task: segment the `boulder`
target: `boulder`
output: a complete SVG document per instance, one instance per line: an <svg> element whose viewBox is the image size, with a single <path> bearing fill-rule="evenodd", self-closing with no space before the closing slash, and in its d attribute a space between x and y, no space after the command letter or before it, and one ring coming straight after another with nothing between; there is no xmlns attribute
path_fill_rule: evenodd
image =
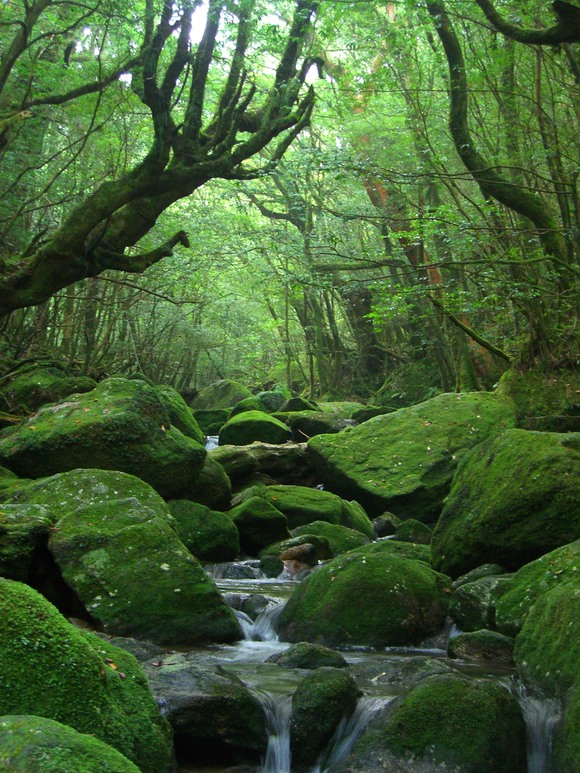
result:
<svg viewBox="0 0 580 773"><path fill-rule="evenodd" d="M292 433L292 439L298 442L304 442L314 436L321 434L331 434L340 432L348 425L344 419L334 413L322 412L315 412L308 410L283 413L277 413L276 417L288 425Z"/></svg>
<svg viewBox="0 0 580 773"><path fill-rule="evenodd" d="M513 659L514 639L494 631L484 629L467 633L462 633L450 639L448 643L447 650L449 657L476 661L482 663L490 663L508 666L513 665Z"/></svg>
<svg viewBox="0 0 580 773"><path fill-rule="evenodd" d="M72 588L90 616L109 633L140 638L156 643L188 644L211 641L232 641L242 637L237 621L219 594L212 580L185 547L161 514L132 497L124 500L107 500L73 510L59 519L51 535L49 546L68 586Z"/></svg>
<svg viewBox="0 0 580 773"><path fill-rule="evenodd" d="M290 537L287 519L274 505L259 497L251 497L230 510L227 514L236 526L240 539L240 545L243 552L251 556L256 556L266 547L271 544Z"/></svg>
<svg viewBox="0 0 580 773"><path fill-rule="evenodd" d="M183 497L205 505L214 510L225 510L230 507L232 492L232 487L230 479L221 464L208 454L198 474L182 492Z"/></svg>
<svg viewBox="0 0 580 773"><path fill-rule="evenodd" d="M429 546L418 544L397 541L390 539L378 540L362 547L353 549L348 553L353 554L361 553L365 556L374 555L380 557L393 555L402 558L410 559L424 562L429 565L431 562Z"/></svg>
<svg viewBox="0 0 580 773"><path fill-rule="evenodd" d="M284 424L272 416L262 411L250 410L239 414L229 419L219 432L219 439L220 445L230 444L235 445L246 445L256 441L267 443L283 444L290 440L290 431Z"/></svg>
<svg viewBox="0 0 580 773"><path fill-rule="evenodd" d="M191 400L190 405L194 411L201 410L230 409L241 400L252 396L251 391L244 386L235 381L228 379L223 379L207 386L203 389Z"/></svg>
<svg viewBox="0 0 580 773"><path fill-rule="evenodd" d="M450 602L448 613L451 618L461 630L469 632L487 628L496 629L496 598L511 585L511 576L501 576L493 575L483 577L461 585L454 589Z"/></svg>
<svg viewBox="0 0 580 773"><path fill-rule="evenodd" d="M452 587L455 589L463 585L474 581L484 577L495 576L505 574L504 569L499 564L491 563L481 565L459 577L452 583Z"/></svg>
<svg viewBox="0 0 580 773"><path fill-rule="evenodd" d="M283 561L282 555L296 548L305 547L308 551L313 566L320 561L325 561L335 556L327 538L313 534L305 533L268 545L260 554L261 561L268 556L273 556L280 557Z"/></svg>
<svg viewBox="0 0 580 773"><path fill-rule="evenodd" d="M470 679L451 674L431 677L423 681L396 705L385 720L372 723L363 745L378 750L379 743L396 757L406 761L412 757L415 763L432 762L459 773L523 773L527 770L526 757L525 725L518 701L507 689L492 681Z"/></svg>
<svg viewBox="0 0 580 773"><path fill-rule="evenodd" d="M184 500L170 500L167 505L176 522L176 530L180 539L190 552L201 562L226 562L233 561L240 551L240 546L238 530L230 517L221 512L214 511L202 504Z"/></svg>
<svg viewBox="0 0 580 773"><path fill-rule="evenodd" d="M161 385L156 387L157 392L168 413L170 422L175 427L183 434L195 440L204 446L204 435L191 409L180 394L173 388L167 385Z"/></svg>
<svg viewBox="0 0 580 773"><path fill-rule="evenodd" d="M293 766L313 766L342 719L347 718L354 712L360 692L353 678L345 670L329 667L322 667L317 669L302 680L294 693L292 700L291 735L291 754Z"/></svg>
<svg viewBox="0 0 580 773"><path fill-rule="evenodd" d="M343 655L335 650L319 645L306 642L300 642L290 646L287 650L273 655L268 658L268 662L274 662L283 667L292 669L296 668L307 669L315 669L323 667L342 668L348 667L348 664Z"/></svg>
<svg viewBox="0 0 580 773"><path fill-rule="evenodd" d="M192 409L193 415L204 435L218 435L220 427L225 424L229 417L231 409L225 409L206 410L202 409Z"/></svg>
<svg viewBox="0 0 580 773"><path fill-rule="evenodd" d="M281 640L293 642L306 641L332 646L346 645L379 647L405 645L418 642L442 627L447 606L448 578L436 573L421 561L403 558L385 550L381 552L363 547L339 556L310 575L293 593L280 616L277 628Z"/></svg>
<svg viewBox="0 0 580 773"><path fill-rule="evenodd" d="M375 531L377 537L382 538L380 537L395 536L397 528L402 522L397 516L392 513L386 512L372 519L372 521Z"/></svg>
<svg viewBox="0 0 580 773"><path fill-rule="evenodd" d="M310 477L312 473L306 453L306 445L297 443L281 445L255 442L248 446L226 445L219 446L209 452L208 456L220 463L231 480L237 482L249 478L257 473L267 474L280 483L300 483L304 479Z"/></svg>
<svg viewBox="0 0 580 773"><path fill-rule="evenodd" d="M318 411L320 410L317 404L313 401L297 396L291 397L282 404L278 410L285 413L299 411Z"/></svg>
<svg viewBox="0 0 580 773"><path fill-rule="evenodd" d="M78 732L73 728L51 719L31 715L17 716L0 716L0 764L5 771L17 772L55 773L139 773L139 768L112 747L91 735Z"/></svg>
<svg viewBox="0 0 580 773"><path fill-rule="evenodd" d="M78 375L71 376L58 367L50 365L43 366L29 365L28 367L19 369L9 383L3 387L0 393L0 399L9 411L21 413L30 413L47 403L58 401L73 393L82 393L91 391L97 386L97 382L88 376Z"/></svg>
<svg viewBox="0 0 580 773"><path fill-rule="evenodd" d="M449 491L457 462L466 451L486 439L515 424L515 410L511 401L486 393L441 394L417 405L370 419L360 426L348 429L337 435L319 435L307 442L313 465L327 489L349 499L356 499L372 517L389 510L401 518L414 518L428 523L436 520L441 510L443 500Z"/></svg>
<svg viewBox="0 0 580 773"><path fill-rule="evenodd" d="M395 539L401 541L429 545L432 537L432 530L425 524L413 518L409 518L398 525L395 532Z"/></svg>
<svg viewBox="0 0 580 773"><path fill-rule="evenodd" d="M232 409L228 418L230 418L241 413L249 411L262 411L268 413L270 412L264 408L257 396L251 395L253 396L245 398L237 403Z"/></svg>
<svg viewBox="0 0 580 773"><path fill-rule="evenodd" d="M308 538L309 535L327 540L333 557L369 543L369 538L359 531L343 526L322 521L314 521L291 531L294 537L302 536ZM332 556L326 555L326 559Z"/></svg>
<svg viewBox="0 0 580 773"><path fill-rule="evenodd" d="M0 575L6 578L25 582L29 579L30 573L35 562L40 560L40 555L46 545L51 526L55 520L54 515L48 512L46 508L39 505L32 505L24 504L7 504L0 506Z"/></svg>
<svg viewBox="0 0 580 773"><path fill-rule="evenodd" d="M512 429L482 443L465 458L457 471L453 485L433 534L432 550L435 567L455 577L485 562L495 561L509 570L514 570L548 552L580 537L580 433L568 434L534 432L520 429Z"/></svg>
<svg viewBox="0 0 580 773"><path fill-rule="evenodd" d="M197 665L188 655L173 653L143 664L151 690L163 714L169 721L173 729L177 756L180 762L215 765L249 761L258 762L266 749L267 742L266 721L263 709L259 701L237 677L218 667Z"/></svg>
<svg viewBox="0 0 580 773"><path fill-rule="evenodd" d="M169 415L156 390L142 381L116 378L103 381L90 393L71 395L62 403L45 406L33 416L0 433L0 461L19 475L37 478L82 467L118 470L133 474L149 483L165 497L177 497L194 480L201 469L206 455L205 448L170 425Z"/></svg>
<svg viewBox="0 0 580 773"><path fill-rule="evenodd" d="M168 773L172 770L170 726L160 715L147 686L143 672L133 656L68 623L49 602L28 586L0 578L0 715L34 715L55 720L107 743L134 763L144 773Z"/></svg>

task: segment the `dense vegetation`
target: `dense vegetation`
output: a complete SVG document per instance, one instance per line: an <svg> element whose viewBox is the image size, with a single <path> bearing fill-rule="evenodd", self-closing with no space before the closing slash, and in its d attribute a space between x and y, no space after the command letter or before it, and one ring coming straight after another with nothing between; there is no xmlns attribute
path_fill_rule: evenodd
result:
<svg viewBox="0 0 580 773"><path fill-rule="evenodd" d="M135 372L182 390L198 389L217 378L236 378L255 388L281 383L313 395L371 397L384 385L410 402L442 390L490 388L509 365L561 368L577 365L580 206L578 197L580 8L575 0L550 3L473 0L375 2L234 0L128 0L122 4L106 0L14 0L0 5L0 352L4 372L23 359L55 359L88 376Z"/></svg>

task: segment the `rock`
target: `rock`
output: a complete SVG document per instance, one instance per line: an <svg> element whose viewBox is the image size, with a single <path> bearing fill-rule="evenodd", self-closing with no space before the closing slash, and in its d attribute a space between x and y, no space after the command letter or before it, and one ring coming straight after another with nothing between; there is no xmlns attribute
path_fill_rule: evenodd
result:
<svg viewBox="0 0 580 773"><path fill-rule="evenodd" d="M311 766L315 764L318 756L323 750L343 717L347 718L354 712L360 692L351 676L343 670L326 667L320 667L301 681L292 698L291 741L291 753L293 765L300 766Z"/></svg>
<svg viewBox="0 0 580 773"><path fill-rule="evenodd" d="M288 425L292 433L292 439L298 442L305 442L312 437L321 434L329 434L341 432L347 425L344 419L333 413L321 412L314 412L310 410L283 413L279 412L275 416Z"/></svg>
<svg viewBox="0 0 580 773"><path fill-rule="evenodd" d="M247 397L237 403L232 409L228 418L230 418L241 413L249 411L261 411L269 413L264 407L260 401L256 396L252 395L251 397Z"/></svg>
<svg viewBox="0 0 580 773"><path fill-rule="evenodd" d="M390 408L378 406L372 406L368 405L356 410L352 413L351 418L360 424L375 416L382 415L393 412L396 408Z"/></svg>
<svg viewBox="0 0 580 773"><path fill-rule="evenodd" d="M5 404L8 410L23 413L31 413L44 404L59 401L73 393L84 393L92 390L98 385L95 380L86 376L70 376L61 369L54 366L41 366L31 365L26 368L21 368L10 381L0 392L0 398Z"/></svg>
<svg viewBox="0 0 580 773"><path fill-rule="evenodd" d="M421 561L429 565L431 563L429 546L412 543L401 542L389 539L384 540L379 540L362 547L353 549L348 553L353 554L361 553L366 556L370 555L385 556L394 555L403 558Z"/></svg>
<svg viewBox="0 0 580 773"><path fill-rule="evenodd" d="M37 773L139 773L139 769L123 755L104 742L85 733L80 733L68 726L50 719L29 715L22 716L0 716L0 763L3 769L14 773L30 771Z"/></svg>
<svg viewBox="0 0 580 773"><path fill-rule="evenodd" d="M237 415L229 419L219 432L219 439L220 445L230 444L235 445L246 445L255 441L267 443L282 444L290 440L290 431L284 424L272 416L262 411L250 410Z"/></svg>
<svg viewBox="0 0 580 773"><path fill-rule="evenodd" d="M318 409L324 412L333 414L338 417L345 420L350 420L354 418L354 415L357 411L364 410L365 407L362 403L354 401L317 401Z"/></svg>
<svg viewBox="0 0 580 773"><path fill-rule="evenodd" d="M133 656L68 623L52 605L28 586L0 578L0 715L23 715L32 714L66 724L80 732L90 734L113 747L138 766L143 773L169 773L171 769L171 739L169 725L159 714L140 667Z"/></svg>
<svg viewBox="0 0 580 773"><path fill-rule="evenodd" d="M375 531L377 537L386 537L395 535L397 528L402 522L397 516L392 513L385 512L372 520Z"/></svg>
<svg viewBox="0 0 580 773"><path fill-rule="evenodd" d="M429 545L432 537L432 530L425 524L412 518L402 522L396 527L395 538L400 541Z"/></svg>
<svg viewBox="0 0 580 773"><path fill-rule="evenodd" d="M204 410L205 409L192 409L193 415L204 435L218 435L220 427L225 424L229 417L231 411L228 407L227 409Z"/></svg>
<svg viewBox="0 0 580 773"><path fill-rule="evenodd" d="M104 638L113 646L117 647L126 651L133 655L139 662L143 662L152 658L161 656L165 653L165 649L152 643L128 637L109 637L105 634L101 633L97 634L100 638Z"/></svg>
<svg viewBox="0 0 580 773"><path fill-rule="evenodd" d="M491 563L487 563L477 567L469 572L459 577L452 583L452 587L455 589L463 585L474 581L484 577L495 576L505 574L504 569L499 564Z"/></svg>
<svg viewBox="0 0 580 773"><path fill-rule="evenodd" d="M515 573L508 584L498 596L496 603L496 619L498 630L515 637L521 629L532 607L541 596L555 588L569 584L576 586L580 573L580 539L570 544L557 549L524 566Z"/></svg>
<svg viewBox="0 0 580 773"><path fill-rule="evenodd" d="M330 548L331 554L325 556L324 560L369 543L369 538L359 531L336 524L329 523L325 521L314 521L310 523L292 530L292 534L297 537L300 536L307 537L310 535L327 540Z"/></svg>
<svg viewBox="0 0 580 773"><path fill-rule="evenodd" d="M320 411L319 406L313 401L300 397L292 397L282 404L282 405L278 410L285 413L299 411Z"/></svg>
<svg viewBox="0 0 580 773"><path fill-rule="evenodd" d="M83 467L88 468L114 469L136 475L150 484L164 497L177 497L195 479L203 464L206 454L202 446L170 425L169 415L156 390L142 381L116 378L101 382L92 392L80 395L71 395L62 403L45 406L36 414L17 425L0 433L0 461L19 475L36 478Z"/></svg>
<svg viewBox="0 0 580 773"><path fill-rule="evenodd" d="M412 759L412 767L390 767L387 762L386 770L452 770L456 773L526 773L525 727L519 703L507 690L492 681L468 679L458 675L447 674L426 678L389 711L381 713L370 725L355 746L354 753L355 758L383 756L384 761L392 759L405 763ZM364 770L360 766L352 770Z"/></svg>
<svg viewBox="0 0 580 773"><path fill-rule="evenodd" d="M212 450L208 455L220 463L231 480L236 482L248 478L254 474L259 472L267 474L280 483L299 483L304 479L309 477L312 473L307 457L305 444L286 444L282 445L255 442L248 446L224 445Z"/></svg>
<svg viewBox="0 0 580 773"><path fill-rule="evenodd" d="M204 435L191 409L177 391L168 385L161 385L156 387L156 390L169 415L169 419L172 425L178 429L181 433L193 439L202 445L205 443Z"/></svg>
<svg viewBox="0 0 580 773"><path fill-rule="evenodd" d="M344 526L359 531L370 538L374 538L374 530L368 517L362 508L356 503L343 500L336 495L320 489L289 485L273 485L269 486L255 486L239 495L238 499L242 500L248 496L261 496L271 503L287 517L289 528L293 529L317 521L324 521Z"/></svg>
<svg viewBox="0 0 580 773"><path fill-rule="evenodd" d="M281 556L296 548L307 546L314 565L320 561L325 561L334 557L329 540L325 537L313 534L306 533L304 534L297 534L288 539L267 546L260 554L261 561L267 556L278 556L282 561L287 560Z"/></svg>
<svg viewBox="0 0 580 773"><path fill-rule="evenodd" d="M175 653L143 664L150 688L163 714L169 721L173 729L178 760L182 762L213 765L228 764L250 760L257 762L266 749L267 742L266 723L263 708L258 700L238 678L219 667L199 666L186 655Z"/></svg>
<svg viewBox="0 0 580 773"><path fill-rule="evenodd" d="M451 598L448 613L452 619L461 630L469 632L487 628L496 629L496 598L511 585L511 576L486 576L456 587Z"/></svg>
<svg viewBox="0 0 580 773"><path fill-rule="evenodd" d="M332 646L346 645L380 647L416 643L443 626L447 604L448 579L432 570L423 562L400 557L388 551L367 550L373 545L351 551L336 558L312 574L295 590L281 614L278 623L278 632L282 641L307 641Z"/></svg>
<svg viewBox="0 0 580 773"><path fill-rule="evenodd" d="M287 650L273 655L268 658L268 662L275 662L279 665L288 668L315 669L323 667L342 668L348 667L348 663L340 653L332 649L307 642L300 642L290 646Z"/></svg>
<svg viewBox="0 0 580 773"><path fill-rule="evenodd" d="M204 505L186 500L172 500L167 503L170 511L174 517L177 525L176 530L180 539L190 552L201 562L226 562L233 561L240 552L240 546L238 530L232 520L224 513L211 510Z"/></svg>
<svg viewBox="0 0 580 773"><path fill-rule="evenodd" d="M207 506L213 510L225 510L230 507L232 492L231 482L223 467L208 453L199 473L182 492L183 497Z"/></svg>
<svg viewBox="0 0 580 773"><path fill-rule="evenodd" d="M452 488L433 534L432 549L434 564L437 568L453 576L461 575L485 561L495 561L509 570L514 570L546 553L580 537L580 433L572 434L545 433L512 429L482 443L465 458L457 471Z"/></svg>
<svg viewBox="0 0 580 773"><path fill-rule="evenodd" d="M262 549L271 544L290 537L287 519L274 505L259 497L251 497L230 510L227 515L231 518L239 533L241 549L245 554L252 556L258 555Z"/></svg>
<svg viewBox="0 0 580 773"><path fill-rule="evenodd" d="M65 581L83 603L87 613L110 633L144 639L156 643L188 644L211 641L232 641L243 637L232 611L224 603L213 582L181 542L162 515L134 498L104 501L73 510L59 519L49 541L49 547L62 572Z"/></svg>
<svg viewBox="0 0 580 773"><path fill-rule="evenodd" d="M443 501L450 488L457 461L467 450L515 423L515 410L511 401L486 393L441 394L421 404L370 419L363 424L336 435L320 435L307 442L314 468L327 488L348 499L356 499L372 517L389 510L402 518L414 518L428 523L437 520Z"/></svg>
<svg viewBox="0 0 580 773"><path fill-rule="evenodd" d="M244 399L252 396L251 391L237 382L229 379L223 379L212 384L206 387L197 394L189 404L194 411L203 410L230 409L240 401Z"/></svg>
<svg viewBox="0 0 580 773"><path fill-rule="evenodd" d="M476 661L482 663L491 663L509 666L513 664L513 657L514 639L493 631L483 629L467 633L462 633L450 639L447 648L448 655L452 658L459 658Z"/></svg>
<svg viewBox="0 0 580 773"><path fill-rule="evenodd" d="M0 575L6 578L25 582L29 577L34 564L42 560L41 556L46 549L46 545L51 527L54 521L54 515L45 508L39 505L21 504L5 504L0 507Z"/></svg>

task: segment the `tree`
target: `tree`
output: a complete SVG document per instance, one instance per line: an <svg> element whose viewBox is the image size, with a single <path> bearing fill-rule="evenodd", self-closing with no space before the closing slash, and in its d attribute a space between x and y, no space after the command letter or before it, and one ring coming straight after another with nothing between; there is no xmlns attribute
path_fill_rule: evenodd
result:
<svg viewBox="0 0 580 773"><path fill-rule="evenodd" d="M163 211L213 178L246 179L258 176L275 166L297 134L309 121L313 104L313 89L303 87L312 61L303 53L315 6L313 0L298 0L286 37L279 46L279 60L272 79L250 76L252 34L255 26L256 0L241 0L237 5L219 0L209 1L205 28L196 49L190 44L196 1L184 0L178 4L165 0L157 16L154 0L133 5L133 29L140 33L140 40L128 41L139 53L96 80L56 94L38 97L48 87L23 66L24 59L54 58L55 42L79 31L81 24L93 24L100 29L99 63L104 68L104 47L110 33L104 8L97 4L104 17L88 11L79 15L75 4L38 0L24 7L21 16L6 21L7 29L16 29L2 62L0 87L12 86L15 96L3 97L3 109L23 126L14 142L26 141L26 129L35 120L26 116L37 105L64 105L98 95L92 106L94 124L102 108L101 93L109 87L128 90L128 77L119 82L120 72L130 75L132 95L147 107L150 125L142 158L114 179L106 179L91 186L86 195L74 197L69 206L61 206L62 215L56 225L32 234L29 243L15 255L5 254L0 279L0 314L48 300L56 291L79 280L97 276L109 268L137 274L173 252L175 245L189 245L185 230L180 230L166 241L143 252L132 249L152 229ZM271 147L270 160L263 166L249 163L265 147ZM11 143L9 128L0 126L6 144ZM225 52L231 63L225 66Z"/></svg>

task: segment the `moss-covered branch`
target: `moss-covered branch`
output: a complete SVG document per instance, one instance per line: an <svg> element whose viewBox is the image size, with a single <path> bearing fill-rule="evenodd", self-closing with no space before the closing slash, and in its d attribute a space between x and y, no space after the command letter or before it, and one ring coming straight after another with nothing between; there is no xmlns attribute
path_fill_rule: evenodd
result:
<svg viewBox="0 0 580 773"><path fill-rule="evenodd" d="M491 0L476 0L476 2L494 28L505 36L520 43L535 45L554 45L580 42L580 8L562 0L556 0L551 4L557 18L557 23L549 28L527 29L521 27L506 20L496 9Z"/></svg>

